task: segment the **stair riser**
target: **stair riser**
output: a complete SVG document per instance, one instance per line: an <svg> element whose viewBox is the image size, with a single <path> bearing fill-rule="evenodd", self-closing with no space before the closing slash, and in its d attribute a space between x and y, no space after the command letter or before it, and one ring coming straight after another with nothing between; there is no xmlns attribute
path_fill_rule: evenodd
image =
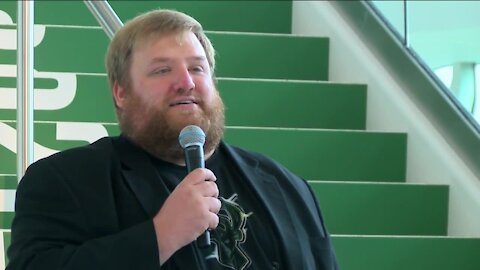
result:
<svg viewBox="0 0 480 270"><path fill-rule="evenodd" d="M145 11L161 8L166 9L173 9L184 12L201 22L204 29L212 31L236 31L253 32L276 33L291 33L291 23L292 1L276 1L273 6L270 1L163 1L160 3L157 1L137 1L133 4L128 1L108 1L112 8L123 22ZM85 4L81 1L39 1L35 3L35 23L39 24L58 25L66 25L99 26L99 24L88 10ZM16 9L17 3L14 1L2 1L0 4L0 9L8 13L15 23L16 21Z"/></svg>
<svg viewBox="0 0 480 270"><path fill-rule="evenodd" d="M335 234L374 235L447 235L448 211L448 186L408 185L365 183L327 183L315 182L310 183L318 199L330 233Z"/></svg>
<svg viewBox="0 0 480 270"><path fill-rule="evenodd" d="M218 88L225 104L226 110L226 124L230 126L284 127L318 128L335 129L364 129L366 114L366 86L326 83L304 83L218 79ZM117 122L111 95L106 76L98 76L78 75L58 84L54 79L35 79L35 88L44 92L59 90L40 90L61 88L71 93L73 100L63 99L58 101L59 105L54 109L45 109L54 102L50 99L36 99L36 105L39 109L35 110L35 121L61 121L113 123ZM0 120L16 120L16 111L13 109L0 109ZM0 78L0 86L11 88L13 93L15 86L15 78ZM11 99L11 106L16 106L15 100Z"/></svg>
<svg viewBox="0 0 480 270"><path fill-rule="evenodd" d="M319 201L329 232L333 234L374 235L447 235L448 204L448 186L395 185L368 183L354 184L356 183L309 182L313 189ZM17 181L16 176L0 176L0 188L7 192L15 191ZM9 229L13 213L3 212L0 216L0 229ZM7 209L0 209L1 213Z"/></svg>
<svg viewBox="0 0 480 270"><path fill-rule="evenodd" d="M406 148L406 135L393 133L373 133L328 131L289 130L237 129L227 127L225 137L227 142L269 155L305 179L320 180L380 181L386 181L401 182L405 180ZM80 145L86 144L85 135L89 135L82 126L84 132L73 132L71 127L63 127L63 123L43 123L35 125L35 142L45 147L60 150ZM15 174L13 153L0 146L0 158L6 162L0 163L0 173ZM95 124L100 132L92 137L98 138L108 135L118 134L118 127L114 125ZM58 131L65 131L77 137L56 141ZM14 124L10 124L9 132L15 132Z"/></svg>
<svg viewBox="0 0 480 270"><path fill-rule="evenodd" d="M480 263L480 256L478 256L478 250L480 250L480 239L419 238L371 237L355 237L333 237L333 242L340 265L342 270L406 270L450 270L454 269L463 270L478 270Z"/></svg>
<svg viewBox="0 0 480 270"><path fill-rule="evenodd" d="M326 83L305 83L281 82L220 80L219 88L226 106L226 123L230 126L279 127L315 128L336 129L365 129L366 107L366 85L353 85Z"/></svg>
<svg viewBox="0 0 480 270"><path fill-rule="evenodd" d="M219 33L208 33L217 53L217 63L216 76L221 77L252 78L285 79L312 80L328 80L328 40L324 38L297 37L264 35L242 35ZM93 28L81 28L47 27L45 35L39 45L34 48L35 59L34 63L35 69L39 71L85 73L105 73L104 62L104 57L109 41L102 29ZM0 50L0 58L3 64L15 65L16 61L16 50ZM96 42L81 42L87 40Z"/></svg>
<svg viewBox="0 0 480 270"><path fill-rule="evenodd" d="M394 134L351 132L296 130L271 130L249 129L233 129L227 129L225 136L227 142L249 149L269 155L305 179L318 180L369 181L384 181L401 182L405 180L406 146L406 134Z"/></svg>

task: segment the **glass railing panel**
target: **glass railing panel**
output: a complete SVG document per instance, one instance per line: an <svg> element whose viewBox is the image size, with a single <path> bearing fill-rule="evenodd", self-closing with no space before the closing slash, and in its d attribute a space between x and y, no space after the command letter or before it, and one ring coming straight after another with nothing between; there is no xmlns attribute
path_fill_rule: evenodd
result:
<svg viewBox="0 0 480 270"><path fill-rule="evenodd" d="M479 81L480 45L480 2L476 1L370 1L376 9L393 29L399 33L403 33L402 41L422 62L426 64L450 92L457 102L461 104L465 110L472 114L479 123L480 121L480 106ZM397 13L403 12L402 17ZM400 18L404 18L403 25Z"/></svg>
<svg viewBox="0 0 480 270"><path fill-rule="evenodd" d="M388 19L385 23L388 23L398 36L400 39L405 40L405 31L406 27L405 20L405 1L394 1L376 0L371 2L380 13Z"/></svg>

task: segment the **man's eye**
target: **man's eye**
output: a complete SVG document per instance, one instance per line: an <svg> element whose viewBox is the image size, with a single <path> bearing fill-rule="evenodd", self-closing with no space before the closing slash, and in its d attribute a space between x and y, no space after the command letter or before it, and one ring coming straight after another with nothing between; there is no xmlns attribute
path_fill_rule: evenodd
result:
<svg viewBox="0 0 480 270"><path fill-rule="evenodd" d="M192 71L195 72L203 72L204 70L205 69L201 66L195 66L189 69Z"/></svg>
<svg viewBox="0 0 480 270"><path fill-rule="evenodd" d="M169 72L170 72L171 69L169 68L158 68L160 69L156 69L151 72L151 74L165 74Z"/></svg>

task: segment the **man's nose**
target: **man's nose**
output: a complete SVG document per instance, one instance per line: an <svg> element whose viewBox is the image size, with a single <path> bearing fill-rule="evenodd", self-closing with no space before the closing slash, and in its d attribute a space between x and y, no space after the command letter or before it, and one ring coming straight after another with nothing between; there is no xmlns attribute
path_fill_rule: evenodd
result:
<svg viewBox="0 0 480 270"><path fill-rule="evenodd" d="M192 76L188 69L180 69L177 75L176 82L176 89L179 90L187 91L192 90L195 88L195 84L193 80Z"/></svg>

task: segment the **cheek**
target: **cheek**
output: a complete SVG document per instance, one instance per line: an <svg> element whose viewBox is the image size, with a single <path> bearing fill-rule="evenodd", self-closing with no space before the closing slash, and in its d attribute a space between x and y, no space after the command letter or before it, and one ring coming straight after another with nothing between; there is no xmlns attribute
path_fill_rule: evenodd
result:
<svg viewBox="0 0 480 270"><path fill-rule="evenodd" d="M203 95L205 100L208 101L212 101L214 98L216 94L216 89L213 83L213 82L206 80L200 80L200 81L196 83L196 88L198 92Z"/></svg>
<svg viewBox="0 0 480 270"><path fill-rule="evenodd" d="M147 83L139 83L136 88L136 94L140 99L142 103L146 106L157 106L163 103L165 99L165 91L164 91L157 86L157 84Z"/></svg>

